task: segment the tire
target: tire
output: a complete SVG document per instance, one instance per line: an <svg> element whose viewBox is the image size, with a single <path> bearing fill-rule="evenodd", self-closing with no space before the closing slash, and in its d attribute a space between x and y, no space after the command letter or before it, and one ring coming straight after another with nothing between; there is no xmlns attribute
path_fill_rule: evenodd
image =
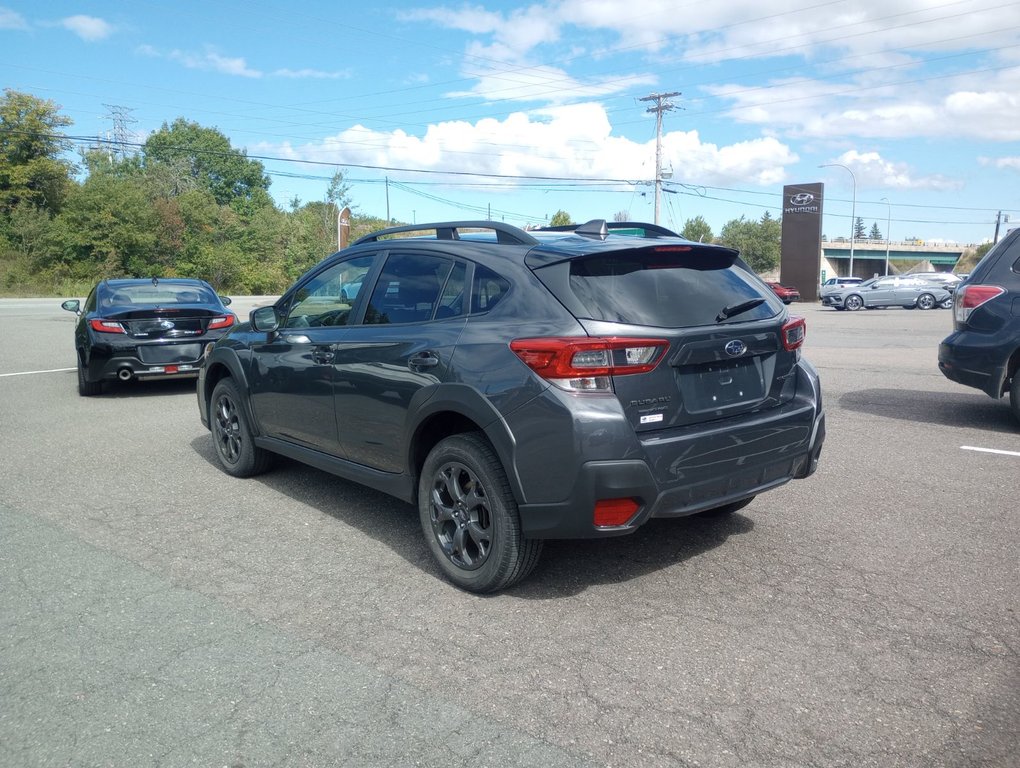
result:
<svg viewBox="0 0 1020 768"><path fill-rule="evenodd" d="M954 305L954 301L953 297L949 297L941 302L939 305L941 309L952 309Z"/></svg>
<svg viewBox="0 0 1020 768"><path fill-rule="evenodd" d="M1014 372L1010 389L1010 405L1013 415L1018 422L1020 422L1020 368Z"/></svg>
<svg viewBox="0 0 1020 768"><path fill-rule="evenodd" d="M924 310L929 310L934 309L937 305L935 298L931 293L924 293L919 296L916 303L917 308Z"/></svg>
<svg viewBox="0 0 1020 768"><path fill-rule="evenodd" d="M844 299L844 308L849 311L856 311L861 309L864 305L863 299L858 294L853 294Z"/></svg>
<svg viewBox="0 0 1020 768"><path fill-rule="evenodd" d="M430 550L446 577L458 587L474 593L494 592L509 587L527 576L537 564L544 541L523 538L517 505L504 470L492 447L480 433L472 432L449 437L439 442L430 452L424 463L419 480L418 505L421 525Z"/></svg>
<svg viewBox="0 0 1020 768"><path fill-rule="evenodd" d="M256 446L243 403L232 379L226 378L218 382L213 391L210 406L210 428L217 456L224 471L233 476L243 478L254 476L267 470L272 463L272 454Z"/></svg>
<svg viewBox="0 0 1020 768"><path fill-rule="evenodd" d="M80 353L77 357L77 376L78 392L80 396L87 397L99 395L103 392L103 381L97 381L94 382L87 379L87 374Z"/></svg>
<svg viewBox="0 0 1020 768"><path fill-rule="evenodd" d="M736 512L748 506L756 497L751 495L750 497L718 507L706 510L698 513L699 516L711 518L727 516Z"/></svg>

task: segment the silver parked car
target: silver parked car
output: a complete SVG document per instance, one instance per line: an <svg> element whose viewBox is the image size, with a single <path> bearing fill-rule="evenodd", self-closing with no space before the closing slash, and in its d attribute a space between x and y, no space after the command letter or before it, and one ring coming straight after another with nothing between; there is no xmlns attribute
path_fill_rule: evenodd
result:
<svg viewBox="0 0 1020 768"><path fill-rule="evenodd" d="M948 308L952 306L952 294L943 288L917 279L905 277L886 276L867 280L857 285L843 286L836 290L828 291L822 295L822 304L840 310L856 311L862 308L870 309L895 306L907 308L932 309L938 307Z"/></svg>

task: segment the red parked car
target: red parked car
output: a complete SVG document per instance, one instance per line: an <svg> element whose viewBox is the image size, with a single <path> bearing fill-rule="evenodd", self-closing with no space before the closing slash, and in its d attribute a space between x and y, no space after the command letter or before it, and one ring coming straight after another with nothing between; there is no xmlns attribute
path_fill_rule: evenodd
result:
<svg viewBox="0 0 1020 768"><path fill-rule="evenodd" d="M777 282L766 281L766 283L783 302L784 304L788 304L794 301L800 301L801 297L798 290L794 287L790 286L785 286Z"/></svg>

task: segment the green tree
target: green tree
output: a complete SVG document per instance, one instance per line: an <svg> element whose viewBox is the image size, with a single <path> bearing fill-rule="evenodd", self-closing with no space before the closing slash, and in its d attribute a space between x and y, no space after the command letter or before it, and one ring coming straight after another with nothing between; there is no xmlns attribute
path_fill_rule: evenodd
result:
<svg viewBox="0 0 1020 768"><path fill-rule="evenodd" d="M153 274L152 256L156 249L157 217L141 179L123 178L111 173L93 173L68 199L63 210L54 222L54 248L50 248L42 265L51 269L57 278L86 279L129 276L147 276Z"/></svg>
<svg viewBox="0 0 1020 768"><path fill-rule="evenodd" d="M565 226L573 223L569 214L561 209L554 214L550 220L550 226Z"/></svg>
<svg viewBox="0 0 1020 768"><path fill-rule="evenodd" d="M216 129L203 127L196 123L179 118L170 125L165 124L147 139L143 148L143 161L147 170L162 179L163 186L170 195L181 194L197 185L210 191L218 204L224 205L239 202L249 202L261 205L271 204L268 192L270 181L261 163L247 158L245 152L232 148L228 138Z"/></svg>
<svg viewBox="0 0 1020 768"><path fill-rule="evenodd" d="M683 238L696 242L703 242L710 243L713 239L713 233L711 228L704 218L699 215L691 219L686 220L683 228L680 233Z"/></svg>
<svg viewBox="0 0 1020 768"><path fill-rule="evenodd" d="M857 240L866 239L866 232L864 223L862 217L858 217L854 223L854 239Z"/></svg>
<svg viewBox="0 0 1020 768"><path fill-rule="evenodd" d="M766 211L761 220L757 221L748 220L743 217L726 222L719 237L722 244L738 249L742 257L757 273L771 272L778 268L781 254L781 222Z"/></svg>
<svg viewBox="0 0 1020 768"><path fill-rule="evenodd" d="M60 114L56 103L6 88L0 102L0 213L8 213L15 207L23 204L45 209L53 213L59 210L72 185L73 164L59 157L72 146L60 130L72 124L71 119Z"/></svg>
<svg viewBox="0 0 1020 768"><path fill-rule="evenodd" d="M878 227L877 223L873 222L873 224L869 234L869 239L874 240L881 240L883 239L881 231Z"/></svg>

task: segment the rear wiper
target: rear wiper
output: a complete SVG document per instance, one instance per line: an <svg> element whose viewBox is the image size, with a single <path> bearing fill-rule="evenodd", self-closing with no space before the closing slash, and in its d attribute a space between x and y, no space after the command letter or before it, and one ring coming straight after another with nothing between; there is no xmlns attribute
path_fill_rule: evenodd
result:
<svg viewBox="0 0 1020 768"><path fill-rule="evenodd" d="M723 308L716 318L717 323L744 312L759 306L766 302L765 298L759 297L737 304L728 306Z"/></svg>

